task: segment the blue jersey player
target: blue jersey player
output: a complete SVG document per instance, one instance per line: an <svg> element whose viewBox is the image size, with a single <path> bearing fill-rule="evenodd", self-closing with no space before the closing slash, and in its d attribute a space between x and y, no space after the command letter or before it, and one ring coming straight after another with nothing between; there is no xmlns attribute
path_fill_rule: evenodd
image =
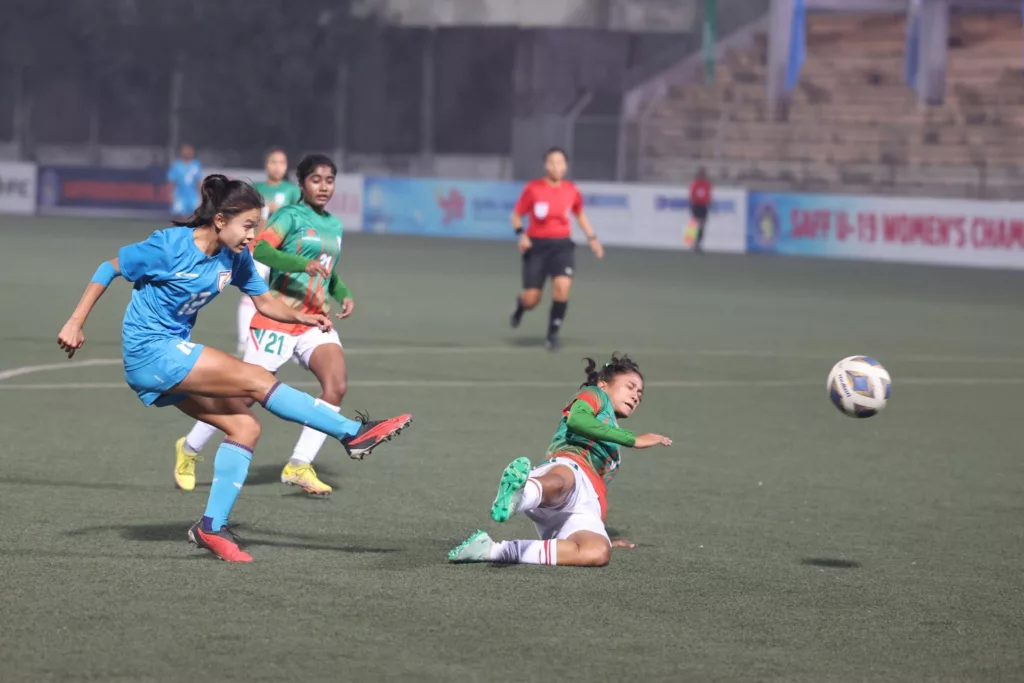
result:
<svg viewBox="0 0 1024 683"><path fill-rule="evenodd" d="M251 556L241 550L227 526L229 514L243 485L261 428L245 399L257 400L270 412L283 419L304 424L338 439L352 457L361 458L412 422L409 414L382 421L349 420L309 395L278 382L270 372L258 366L245 363L224 352L190 341L197 313L230 283L252 297L258 311L271 320L314 326L326 332L332 331L331 318L294 309L268 294L267 285L258 274L248 248L261 217L262 200L258 192L247 183L212 174L202 183L202 202L191 217L172 228L154 232L146 241L121 248L116 258L100 266L71 317L59 333L58 343L71 357L85 342L83 328L86 318L112 280L119 275L133 284L132 298L123 319L122 338L125 379L145 405L174 405L192 418L211 424L227 434L215 458L214 476L204 517L188 530L188 540L229 562L251 562Z"/></svg>
<svg viewBox="0 0 1024 683"><path fill-rule="evenodd" d="M181 146L179 158L173 161L167 171L167 180L172 186L172 194L171 217L183 219L191 214L199 204L199 188L203 173L201 164L195 156L195 151L191 144L186 143Z"/></svg>

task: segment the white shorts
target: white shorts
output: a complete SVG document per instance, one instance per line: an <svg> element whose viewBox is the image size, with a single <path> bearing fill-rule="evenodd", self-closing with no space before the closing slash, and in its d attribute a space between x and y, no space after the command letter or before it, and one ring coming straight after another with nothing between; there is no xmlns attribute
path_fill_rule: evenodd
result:
<svg viewBox="0 0 1024 683"><path fill-rule="evenodd" d="M534 523L541 539L566 539L575 532L586 531L602 535L611 543L603 521L600 500L594 486L578 464L571 459L558 457L533 469L529 477L539 477L558 465L564 465L574 472L575 480L574 489L560 509L540 508L525 513Z"/></svg>
<svg viewBox="0 0 1024 683"><path fill-rule="evenodd" d="M276 373L285 363L294 358L304 367L308 369L309 359L315 349L325 344L332 344L343 347L335 330L326 333L314 327L299 336L272 330L249 329L243 361L263 367L271 372Z"/></svg>

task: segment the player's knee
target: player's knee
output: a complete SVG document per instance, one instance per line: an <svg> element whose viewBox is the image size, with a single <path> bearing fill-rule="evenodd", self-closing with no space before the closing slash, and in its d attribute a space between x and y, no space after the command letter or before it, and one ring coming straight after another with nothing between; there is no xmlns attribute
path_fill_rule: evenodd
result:
<svg viewBox="0 0 1024 683"><path fill-rule="evenodd" d="M561 504L572 492L575 487L575 477L572 471L566 466L562 465L555 466L546 474L539 478L544 492L544 501Z"/></svg>
<svg viewBox="0 0 1024 683"><path fill-rule="evenodd" d="M520 301L524 309L533 309L539 304L541 297L538 292L528 291L520 295Z"/></svg>
<svg viewBox="0 0 1024 683"><path fill-rule="evenodd" d="M611 557L611 547L607 544L588 544L580 547L580 554L582 562L585 566L598 567L602 567L609 564Z"/></svg>
<svg viewBox="0 0 1024 683"><path fill-rule="evenodd" d="M262 426L258 418L254 415L249 415L240 415L233 419L229 429L225 435L228 440L235 441L254 448L262 433Z"/></svg>
<svg viewBox="0 0 1024 683"><path fill-rule="evenodd" d="M249 438L254 443L258 441L262 433L262 425L258 418L253 416L244 422L243 428Z"/></svg>
<svg viewBox="0 0 1024 683"><path fill-rule="evenodd" d="M246 369L242 380L245 386L246 394L246 398L262 402L265 398L267 393L274 385L277 381L275 375L264 368L251 364L245 363Z"/></svg>
<svg viewBox="0 0 1024 683"><path fill-rule="evenodd" d="M322 399L326 402L332 405L339 406L341 403L347 391L347 377L341 376L329 380L323 383L322 390Z"/></svg>

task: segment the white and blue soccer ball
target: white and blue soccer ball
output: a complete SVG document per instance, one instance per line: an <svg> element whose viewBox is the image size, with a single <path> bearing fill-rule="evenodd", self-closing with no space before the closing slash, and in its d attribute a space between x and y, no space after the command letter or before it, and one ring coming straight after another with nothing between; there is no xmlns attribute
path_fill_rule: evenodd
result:
<svg viewBox="0 0 1024 683"><path fill-rule="evenodd" d="M872 417L884 409L891 394L891 378L885 368L876 360L867 356L851 356L840 361L833 367L828 377L827 390L832 403L842 412L848 416L856 418Z"/></svg>

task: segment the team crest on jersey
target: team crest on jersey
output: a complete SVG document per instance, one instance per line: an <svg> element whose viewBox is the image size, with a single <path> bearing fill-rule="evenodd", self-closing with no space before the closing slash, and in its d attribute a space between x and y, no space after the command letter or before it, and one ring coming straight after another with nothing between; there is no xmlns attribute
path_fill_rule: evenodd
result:
<svg viewBox="0 0 1024 683"><path fill-rule="evenodd" d="M285 205L286 196L284 192L279 192L274 195L274 203L279 206Z"/></svg>
<svg viewBox="0 0 1024 683"><path fill-rule="evenodd" d="M546 202L538 202L534 204L534 213L537 219L543 219L547 217L549 213L549 204Z"/></svg>
<svg viewBox="0 0 1024 683"><path fill-rule="evenodd" d="M218 291L222 291L227 285L230 281L232 275L232 271L220 271L218 274Z"/></svg>

